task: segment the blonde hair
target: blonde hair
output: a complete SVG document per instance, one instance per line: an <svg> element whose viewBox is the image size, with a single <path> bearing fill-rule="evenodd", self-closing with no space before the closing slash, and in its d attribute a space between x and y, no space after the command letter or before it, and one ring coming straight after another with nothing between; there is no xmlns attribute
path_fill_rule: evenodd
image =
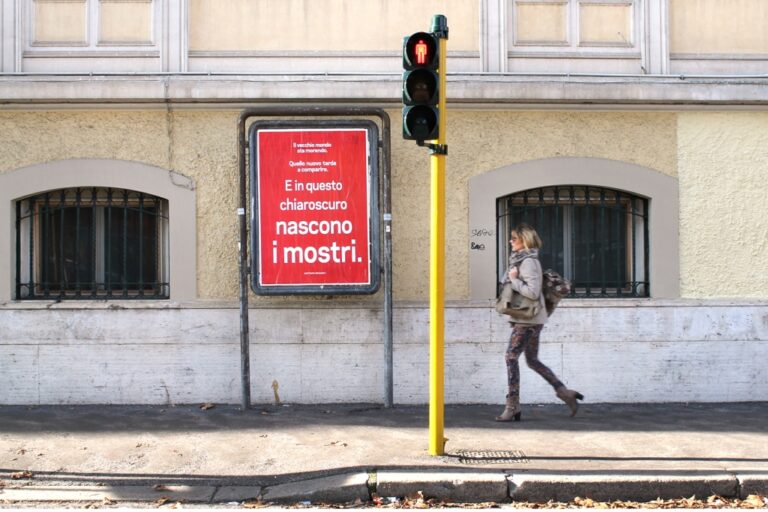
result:
<svg viewBox="0 0 768 512"><path fill-rule="evenodd" d="M525 223L520 223L512 229L511 233L517 236L522 242L526 250L527 249L538 249L543 245L541 239L534 228Z"/></svg>

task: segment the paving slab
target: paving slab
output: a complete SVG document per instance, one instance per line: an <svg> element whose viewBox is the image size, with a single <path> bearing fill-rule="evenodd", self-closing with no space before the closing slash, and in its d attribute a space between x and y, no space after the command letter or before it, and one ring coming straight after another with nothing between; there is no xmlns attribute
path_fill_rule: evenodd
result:
<svg viewBox="0 0 768 512"><path fill-rule="evenodd" d="M732 497L768 493L768 402L725 404L584 404L573 419L565 406L525 404L523 422L495 423L500 405L448 405L445 410L446 452L440 456L429 456L429 418L427 406L384 408L375 404L259 405L243 412L233 405L197 406L0 406L0 491L34 501L33 492L43 499L80 492L85 499L129 499L140 488L153 489L155 485L188 487L175 493L178 500L217 499L239 501L258 495L306 501L351 501L368 498L368 474L376 474L379 495L407 494L417 490L458 499L492 501L500 497L498 475L509 475L515 498L544 500L582 495L599 484L604 496L626 499L663 496L677 498L709 493ZM491 483L450 477L452 473L493 474ZM387 473L422 473L421 481L387 480ZM157 500L154 489L145 499ZM344 484L347 475L357 476Z"/></svg>

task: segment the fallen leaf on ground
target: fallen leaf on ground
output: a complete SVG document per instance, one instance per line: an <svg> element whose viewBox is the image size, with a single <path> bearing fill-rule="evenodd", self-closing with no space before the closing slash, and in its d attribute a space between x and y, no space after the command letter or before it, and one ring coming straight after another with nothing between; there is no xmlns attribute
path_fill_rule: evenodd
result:
<svg viewBox="0 0 768 512"><path fill-rule="evenodd" d="M214 408L215 406L215 404L209 403L205 403L200 406L200 409L204 410L208 410Z"/></svg>
<svg viewBox="0 0 768 512"><path fill-rule="evenodd" d="M33 474L29 471L22 471L20 472L16 472L11 474L11 478L15 480L22 479L26 479L33 478Z"/></svg>
<svg viewBox="0 0 768 512"><path fill-rule="evenodd" d="M263 502L259 500L254 500L256 501L247 501L243 503L243 508L251 509L272 507L273 504L270 502Z"/></svg>
<svg viewBox="0 0 768 512"><path fill-rule="evenodd" d="M749 495L746 499L742 501L742 506L746 506L746 508L765 508L768 504L766 503L766 499L760 496L756 495Z"/></svg>

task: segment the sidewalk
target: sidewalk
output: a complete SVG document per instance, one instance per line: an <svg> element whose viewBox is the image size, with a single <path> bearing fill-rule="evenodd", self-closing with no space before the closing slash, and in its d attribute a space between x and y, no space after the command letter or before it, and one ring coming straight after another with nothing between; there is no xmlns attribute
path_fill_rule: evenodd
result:
<svg viewBox="0 0 768 512"><path fill-rule="evenodd" d="M162 500L206 503L239 502L259 498L265 501L366 502L373 493L383 497L400 497L422 491L425 496L453 502L568 501L578 496L602 500L646 500L718 495L731 498L768 494L768 403L597 405L584 404L574 419L563 405L525 406L521 423L498 423L491 420L503 406L469 405L445 407L446 455L437 457L428 455L428 407L399 406L388 410L372 404L258 406L244 413L234 406L217 405L205 411L198 406L161 407L149 406L0 406L0 504L73 501L155 502Z"/></svg>

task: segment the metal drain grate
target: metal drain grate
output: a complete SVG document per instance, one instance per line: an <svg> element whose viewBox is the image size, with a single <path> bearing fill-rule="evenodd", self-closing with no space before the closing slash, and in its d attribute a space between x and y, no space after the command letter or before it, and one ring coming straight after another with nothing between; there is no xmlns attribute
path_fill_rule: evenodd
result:
<svg viewBox="0 0 768 512"><path fill-rule="evenodd" d="M465 464L524 464L529 462L529 460L522 450L509 451L489 450L469 451L471 450L460 450L455 453L459 458L459 462Z"/></svg>

